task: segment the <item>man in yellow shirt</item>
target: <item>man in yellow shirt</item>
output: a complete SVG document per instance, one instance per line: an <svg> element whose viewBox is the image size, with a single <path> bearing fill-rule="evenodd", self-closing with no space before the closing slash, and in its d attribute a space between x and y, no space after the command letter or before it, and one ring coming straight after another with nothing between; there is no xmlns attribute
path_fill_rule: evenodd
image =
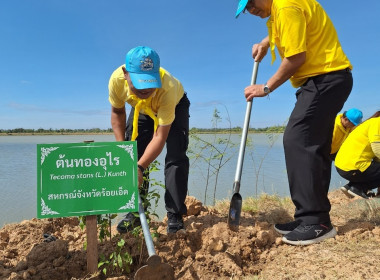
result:
<svg viewBox="0 0 380 280"><path fill-rule="evenodd" d="M262 18L267 18L268 36L252 47L252 55L255 61L261 61L269 49L274 62L276 46L282 60L280 66L272 77L264 84L249 85L244 92L246 100L268 95L288 80L297 89L296 94L297 101L288 122L283 139L286 163L291 197L296 208L294 217L295 221L284 224L275 224L275 230L284 235L283 241L290 244L299 245L306 245L315 243L336 236L336 231L332 225L329 214L331 206L327 196L331 177L331 164L330 155L334 121L337 114L342 108L351 91L353 82L351 71L352 66L342 49L335 29L329 17L319 3L314 0L240 0L237 11L236 16L245 11Z"/></svg>
<svg viewBox="0 0 380 280"><path fill-rule="evenodd" d="M334 159L340 147L349 134L354 128L356 126L361 123L363 115L361 111L355 108L352 108L345 112L337 115L335 119L333 135L331 147L331 158Z"/></svg>
<svg viewBox="0 0 380 280"><path fill-rule="evenodd" d="M109 101L112 105L111 116L111 122L116 141L137 141L138 157L138 179L141 194L146 194L148 190L148 183L143 181L143 174L148 177L147 170L148 166L157 158L166 143L167 153L165 159L165 203L168 219L168 232L173 233L184 228L182 216L188 211L184 202L187 194L188 184L189 160L186 154L188 145L189 123L189 109L190 103L181 83L160 65L160 58L154 50L146 46L139 46L130 50L126 56L126 64L119 67L113 72L109 81ZM117 230L122 233L132 230L135 226L140 225L140 220L132 213L128 213L125 218L118 225ZM125 102L132 106L127 122L126 115Z"/></svg>
<svg viewBox="0 0 380 280"><path fill-rule="evenodd" d="M335 165L338 173L350 183L341 188L344 193L357 197L368 199L368 191L380 187L380 111L377 111L373 116L354 129L343 143L337 154L335 161Z"/></svg>

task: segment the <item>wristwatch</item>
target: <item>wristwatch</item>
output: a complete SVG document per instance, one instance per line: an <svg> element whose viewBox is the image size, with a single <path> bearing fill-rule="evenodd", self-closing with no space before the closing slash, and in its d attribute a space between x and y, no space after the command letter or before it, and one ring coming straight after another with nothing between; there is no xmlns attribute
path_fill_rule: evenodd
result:
<svg viewBox="0 0 380 280"><path fill-rule="evenodd" d="M138 165L138 170L139 168L141 172L144 173L145 169L145 168L140 165Z"/></svg>
<svg viewBox="0 0 380 280"><path fill-rule="evenodd" d="M267 84L265 84L263 89L265 94L267 94L271 93L271 89L269 88Z"/></svg>

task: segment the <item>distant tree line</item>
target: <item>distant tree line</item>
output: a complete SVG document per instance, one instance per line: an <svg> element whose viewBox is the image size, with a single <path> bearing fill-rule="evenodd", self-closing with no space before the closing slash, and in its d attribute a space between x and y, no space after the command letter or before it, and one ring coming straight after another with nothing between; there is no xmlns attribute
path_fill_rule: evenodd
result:
<svg viewBox="0 0 380 280"><path fill-rule="evenodd" d="M213 129L207 128L191 128L190 133L211 133L209 132L216 133L240 133L242 132L242 128L238 126L239 127L227 128L211 128ZM259 133L283 133L285 129L285 126L276 125L278 126L273 126L261 128L250 128L249 127L248 132Z"/></svg>
<svg viewBox="0 0 380 280"><path fill-rule="evenodd" d="M16 128L14 129L0 129L0 133L11 134L18 134L16 133L23 134L66 134L97 133L111 133L114 131L110 128L106 129L95 128L87 129L51 129L53 128L47 129L40 128L38 129L32 129Z"/></svg>
<svg viewBox="0 0 380 280"><path fill-rule="evenodd" d="M40 128L38 129L32 129L17 128L13 129L0 129L0 134L84 134L109 133L113 133L112 128L104 129L97 128L85 129L51 129L53 128L47 129ZM196 128L192 127L189 133L200 133L198 134L205 133L242 133L242 127L224 128ZM262 133L283 133L285 129L285 126L270 126L272 127L258 128L249 128L249 132Z"/></svg>

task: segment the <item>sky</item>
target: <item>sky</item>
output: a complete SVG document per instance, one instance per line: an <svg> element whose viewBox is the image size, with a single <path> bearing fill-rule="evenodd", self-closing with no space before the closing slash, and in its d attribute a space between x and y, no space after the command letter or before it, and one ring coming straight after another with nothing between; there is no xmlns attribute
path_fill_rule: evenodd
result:
<svg viewBox="0 0 380 280"><path fill-rule="evenodd" d="M203 0L184 1L172 0L91 0L1 0L0 5L0 129L24 128L29 129L73 129L110 128L110 104L108 100L108 82L111 74L116 68L125 63L125 55L130 49L140 45L145 45L155 49L160 56L161 66L181 81L190 100L190 127L209 128L213 126L212 119L214 111L218 109L220 120L217 127L243 126L246 108L244 89L251 81L253 62L251 51L252 45L260 41L267 35L266 20L246 13L235 19L238 0L207 1ZM380 24L378 18L380 1L368 1L365 5L353 0L319 0L320 4L324 7L333 22L344 50L353 65L354 87L342 111L355 107L363 111L364 119L380 109L379 87L380 83ZM285 124L294 106L296 90L287 82L271 93L269 98L253 99L250 126L255 128ZM264 84L275 72L281 60L278 55L275 63L271 65L269 52L259 65L257 84Z"/></svg>

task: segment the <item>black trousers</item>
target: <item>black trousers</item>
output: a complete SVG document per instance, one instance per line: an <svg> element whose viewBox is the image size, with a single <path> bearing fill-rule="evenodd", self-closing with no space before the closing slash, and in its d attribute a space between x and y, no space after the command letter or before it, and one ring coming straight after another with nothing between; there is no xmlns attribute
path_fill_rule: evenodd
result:
<svg viewBox="0 0 380 280"><path fill-rule="evenodd" d="M309 78L306 83L297 90L296 95L297 100L284 133L283 141L285 154L286 165L291 197L296 209L294 216L296 220L300 220L302 224L311 224L326 223L330 222L330 218L329 213L331 206L327 196L331 177L331 163L330 154L334 122L337 113L341 110L351 91L353 84L352 73L348 70L342 70Z"/></svg>
<svg viewBox="0 0 380 280"><path fill-rule="evenodd" d="M165 159L165 167L164 171L165 179L165 207L168 212L179 214L186 214L187 210L186 206L184 202L187 194L188 188L189 160L186 154L189 140L189 109L190 103L185 92L185 94L177 105L175 111L175 119L171 126L168 137L166 141L166 145L167 153ZM137 143L138 157L140 159L153 136L154 122L148 115L139 114L138 125L138 136L136 139ZM132 108L127 121L126 130L126 135L125 140L130 141L133 129L133 122L134 108ZM143 194L147 192L149 187L148 183L144 183L141 192ZM149 173L144 175L148 177Z"/></svg>
<svg viewBox="0 0 380 280"><path fill-rule="evenodd" d="M349 181L348 185L353 186L364 191L372 190L372 189L380 187L380 162L372 161L370 166L363 172L359 170L346 171L342 170L337 167L336 168L340 176Z"/></svg>

